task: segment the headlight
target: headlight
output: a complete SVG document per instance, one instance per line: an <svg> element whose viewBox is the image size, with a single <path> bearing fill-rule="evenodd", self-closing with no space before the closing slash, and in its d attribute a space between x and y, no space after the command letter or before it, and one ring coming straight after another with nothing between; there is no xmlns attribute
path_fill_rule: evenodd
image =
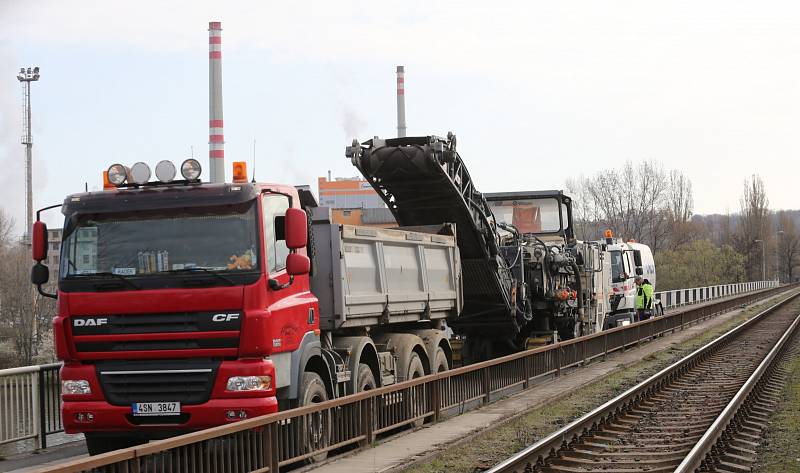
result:
<svg viewBox="0 0 800 473"><path fill-rule="evenodd" d="M121 164L114 164L109 167L107 173L109 182L116 186L120 186L126 181L127 177L127 169Z"/></svg>
<svg viewBox="0 0 800 473"><path fill-rule="evenodd" d="M181 166L181 173L184 178L189 181L194 181L199 180L201 173L202 169L200 163L196 160L191 158L184 161Z"/></svg>
<svg viewBox="0 0 800 473"><path fill-rule="evenodd" d="M62 388L61 392L65 395L86 394L91 394L91 390L89 382L86 380L62 380Z"/></svg>
<svg viewBox="0 0 800 473"><path fill-rule="evenodd" d="M271 376L236 376L228 378L226 390L231 391L244 391L265 390L269 390L271 387Z"/></svg>
<svg viewBox="0 0 800 473"><path fill-rule="evenodd" d="M173 163L167 160L163 160L156 164L155 173L157 178L160 182L165 183L171 182L174 178L176 174L176 169Z"/></svg>
<svg viewBox="0 0 800 473"><path fill-rule="evenodd" d="M151 171L149 167L146 163L142 162L136 162L130 169L130 177L132 181L136 184L141 185L147 183L151 175Z"/></svg>

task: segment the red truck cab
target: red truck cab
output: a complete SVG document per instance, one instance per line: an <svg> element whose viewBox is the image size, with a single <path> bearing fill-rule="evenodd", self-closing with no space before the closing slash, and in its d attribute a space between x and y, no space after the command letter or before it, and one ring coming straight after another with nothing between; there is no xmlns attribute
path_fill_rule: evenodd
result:
<svg viewBox="0 0 800 473"><path fill-rule="evenodd" d="M280 402L303 403L303 393L298 392L302 372L317 368L320 378L329 375L319 349L318 301L309 288L309 260L306 253L307 225L298 190L291 186L250 182L208 183L190 180L134 184L67 196L61 209L65 217L57 290L58 308L53 323L57 355L64 363L61 371L64 427L68 433L85 433L91 455L175 434L212 427L277 411ZM34 283L42 283L41 259L46 259L46 238L41 237L43 223L37 221L34 231Z"/></svg>

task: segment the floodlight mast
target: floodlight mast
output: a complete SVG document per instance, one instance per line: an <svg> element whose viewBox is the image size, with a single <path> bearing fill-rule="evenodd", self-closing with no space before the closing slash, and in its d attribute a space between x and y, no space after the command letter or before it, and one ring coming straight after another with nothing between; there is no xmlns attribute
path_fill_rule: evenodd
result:
<svg viewBox="0 0 800 473"><path fill-rule="evenodd" d="M31 99L30 95L31 83L39 80L40 76L39 67L29 68L21 68L17 78L21 82L23 91L23 133L21 141L25 146L26 154L26 164L25 168L26 178L25 182L26 198L26 213L25 218L26 225L23 240L25 244L30 244L30 232L32 227L33 221L32 182L32 145L33 147L31 120Z"/></svg>

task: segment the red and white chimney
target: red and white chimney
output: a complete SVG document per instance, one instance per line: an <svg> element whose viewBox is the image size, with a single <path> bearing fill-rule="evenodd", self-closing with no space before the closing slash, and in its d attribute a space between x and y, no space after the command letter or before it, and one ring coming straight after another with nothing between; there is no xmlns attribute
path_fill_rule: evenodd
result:
<svg viewBox="0 0 800 473"><path fill-rule="evenodd" d="M405 106L404 83L404 66L397 66L396 70L397 80L397 137L406 137L406 127Z"/></svg>
<svg viewBox="0 0 800 473"><path fill-rule="evenodd" d="M221 39L221 22L209 22L209 169L210 182L225 182L224 157L223 110L222 89Z"/></svg>

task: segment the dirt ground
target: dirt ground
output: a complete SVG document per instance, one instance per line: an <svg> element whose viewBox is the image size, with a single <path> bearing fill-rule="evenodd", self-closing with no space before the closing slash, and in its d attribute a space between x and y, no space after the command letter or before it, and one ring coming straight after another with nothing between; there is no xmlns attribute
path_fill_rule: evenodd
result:
<svg viewBox="0 0 800 473"><path fill-rule="evenodd" d="M777 473L800 472L800 341L795 340L794 344L793 355L787 362L788 377L781 399L770 419L769 429L758 452L758 460L753 471L759 473Z"/></svg>

